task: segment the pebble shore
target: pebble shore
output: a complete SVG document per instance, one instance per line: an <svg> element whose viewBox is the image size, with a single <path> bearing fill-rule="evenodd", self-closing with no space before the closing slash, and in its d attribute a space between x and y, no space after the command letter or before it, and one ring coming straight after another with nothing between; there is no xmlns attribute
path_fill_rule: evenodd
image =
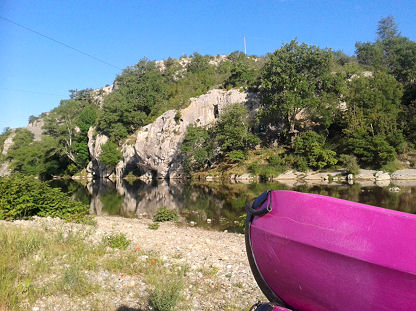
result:
<svg viewBox="0 0 416 311"><path fill-rule="evenodd" d="M152 220L144 219L130 219L118 217L105 217L101 216L95 218L97 223L95 227L85 225L66 223L59 219L35 217L33 220L8 222L0 221L0 225L39 228L44 230L65 232L84 231L90 231L87 237L88 242L95 243L101 243L103 236L114 233L123 233L131 242L129 247L133 249L140 248L145 253L155 253L168 265L173 264L185 266L189 268L185 275L185 284L183 292L183 299L178 310L246 310L258 300L265 300L252 275L247 259L243 234L213 231L171 223L161 223L159 230L152 230L148 227ZM147 284L138 276L124 276L114 275L107 271L87 271L89 279L101 289L92 297L69 297L65 295L57 297L43 297L26 308L33 311L54 310L120 310L152 310L147 302L149 289ZM138 258L139 261L147 258ZM118 256L116 251L113 256Z"/></svg>

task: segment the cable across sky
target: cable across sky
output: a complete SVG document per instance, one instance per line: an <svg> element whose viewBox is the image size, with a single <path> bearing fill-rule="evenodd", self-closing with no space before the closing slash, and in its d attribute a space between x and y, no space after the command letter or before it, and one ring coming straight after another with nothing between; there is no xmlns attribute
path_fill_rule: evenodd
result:
<svg viewBox="0 0 416 311"><path fill-rule="evenodd" d="M83 55L93 59L106 65L110 66L119 70L123 70L121 68L97 57L71 46L63 42L46 35L39 32L35 30L20 24L8 18L1 16L0 15L0 19L15 25L28 31L36 34L47 39L79 53Z"/></svg>

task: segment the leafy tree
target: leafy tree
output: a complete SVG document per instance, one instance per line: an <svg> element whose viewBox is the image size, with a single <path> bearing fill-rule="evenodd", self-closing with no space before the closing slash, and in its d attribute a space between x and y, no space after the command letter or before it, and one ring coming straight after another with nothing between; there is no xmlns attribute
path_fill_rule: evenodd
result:
<svg viewBox="0 0 416 311"><path fill-rule="evenodd" d="M69 100L62 100L59 106L51 111L44 119L45 123L43 127L44 133L57 139L56 151L60 156L65 157L80 168L85 166L89 159L87 143L87 134L89 127L94 125L97 117L98 107L94 98L89 90L76 91L72 90L71 95Z"/></svg>
<svg viewBox="0 0 416 311"><path fill-rule="evenodd" d="M336 152L329 149L325 148L325 138L317 133L313 131L306 131L299 136L295 138L293 145L294 152L295 154L305 158L309 167L316 169L321 169L325 167L329 167L335 165L337 162L336 156Z"/></svg>
<svg viewBox="0 0 416 311"><path fill-rule="evenodd" d="M233 104L224 108L223 112L221 113L218 121L214 128L215 138L219 145L222 151L226 153L235 150L240 150L244 151L255 146L256 144L260 143L260 139L250 131L249 117L246 107L240 104Z"/></svg>
<svg viewBox="0 0 416 311"><path fill-rule="evenodd" d="M382 41L392 39L396 37L400 36L397 25L395 22L394 17L391 15L381 19L378 23L377 33L378 37L378 41Z"/></svg>
<svg viewBox="0 0 416 311"><path fill-rule="evenodd" d="M21 145L19 148L11 150L8 157L11 162L10 167L13 172L20 172L26 175L39 176L46 178L54 175L58 175L64 172L66 167L68 164L68 159L60 154L57 146L58 142L55 138L47 136L41 141L34 142L30 144Z"/></svg>
<svg viewBox="0 0 416 311"><path fill-rule="evenodd" d="M182 153L184 156L184 166L187 171L190 172L203 168L208 164L211 159L213 155L213 146L211 137L207 130L203 127L199 127L194 125L189 125L187 129L181 148Z"/></svg>
<svg viewBox="0 0 416 311"><path fill-rule="evenodd" d="M142 59L135 66L126 68L122 74L117 77L115 82L117 86L117 89L104 98L103 110L98 121L98 130L110 136L113 140L117 141L122 138L135 131L139 127L145 124L147 116L151 113L153 108L159 105L166 99L167 93L167 87L162 73L155 63L151 62L146 59Z"/></svg>
<svg viewBox="0 0 416 311"><path fill-rule="evenodd" d="M102 147L102 152L100 156L99 157L99 161L103 163L109 168L111 169L115 167L118 162L122 159L122 155L120 151L118 150L117 145L109 140Z"/></svg>
<svg viewBox="0 0 416 311"><path fill-rule="evenodd" d="M295 40L283 46L268 57L262 71L261 78L262 114L264 120L273 125L280 125L283 120L286 134L293 134L303 119L318 119L321 124L330 124L329 120L332 116L331 111L334 110L338 102L339 85L336 74L331 74L331 66L333 59L331 52L314 46L309 46L304 43L300 44Z"/></svg>
<svg viewBox="0 0 416 311"><path fill-rule="evenodd" d="M254 86L257 79L259 73L259 69L256 63L257 63L253 58L247 57L244 53L240 52L234 52L229 55L228 59L231 61L230 71L230 75L224 84L226 88L237 87L241 86L246 87Z"/></svg>
<svg viewBox="0 0 416 311"><path fill-rule="evenodd" d="M348 85L348 90L344 97L347 104L347 109L344 113L344 126L343 133L346 137L345 150L349 153L353 153L361 163L371 166L380 167L389 161L394 160L396 154L395 149L399 151L403 142L403 137L397 123L399 112L401 108L400 104L403 92L402 87L392 76L384 72L375 72L372 77L358 77L351 80Z"/></svg>

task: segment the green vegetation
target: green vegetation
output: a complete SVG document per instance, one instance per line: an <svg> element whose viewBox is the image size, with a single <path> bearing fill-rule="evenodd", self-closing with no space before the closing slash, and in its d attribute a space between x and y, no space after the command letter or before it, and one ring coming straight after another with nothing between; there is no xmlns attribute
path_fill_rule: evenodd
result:
<svg viewBox="0 0 416 311"><path fill-rule="evenodd" d="M216 111L217 124L202 128L195 124L189 126L181 148L184 167L189 174L214 168L220 176L233 172L250 172L267 178L285 169L329 169L348 164L348 171L356 171L355 162L362 167L376 169L392 165L398 159L404 159L416 149L416 42L402 36L391 15L380 20L376 30L377 38L375 42L357 42L355 56L349 56L341 51L333 51L293 40L264 57L248 56L238 51L225 56L211 56L195 53L191 56L159 62L142 59L135 65L127 68L115 79L113 92L107 94L89 89L71 91L70 99L61 101L60 105L47 114L29 120L44 120L44 138L40 141L33 141L33 134L24 129L16 129L13 145L6 155L0 155L0 161L10 161L10 170L46 179L58 175L74 175L83 170L91 159L88 148L88 135L106 134L109 138L99 159L111 171L121 158L120 147L124 142L130 142L135 132L168 110L175 110L175 121L179 126L182 121L182 109L188 106L191 98L201 95L214 88L230 89L236 88L256 93L259 97L258 110L254 102L249 111L242 105L229 105L221 111ZM274 149L277 145L281 149L281 154L259 159L254 151ZM0 136L0 148L12 131L7 128Z"/></svg>
<svg viewBox="0 0 416 311"><path fill-rule="evenodd" d="M198 170L203 168L209 165L213 154L213 147L209 132L205 128L192 125L189 125L184 140L181 147L182 154L184 155L184 168L190 172Z"/></svg>
<svg viewBox="0 0 416 311"><path fill-rule="evenodd" d="M2 194L0 198L0 219L4 220L25 219L35 215L45 217L58 217L66 220L83 222L88 219L88 213L89 207L81 202L71 200L59 189L50 187L44 182L37 180L32 177L16 174L6 178L0 178L0 193Z"/></svg>
<svg viewBox="0 0 416 311"><path fill-rule="evenodd" d="M76 299L87 296L93 298L96 293L103 290L100 280L91 279L91 275L104 271L117 278L127 276L143 279L149 285L149 304L156 310L175 310L182 297L185 267L174 265L165 266L163 261L155 253L145 253L141 251L125 249L107 250L104 243L91 243L86 240L92 232L88 230L82 233L74 228L65 228L61 231L52 231L47 228L39 229L27 228L23 229L16 226L0 226L0 310L14 311L21 310L24 304L32 304L37 300L43 297L58 296L62 294ZM144 261L140 260L142 254L149 258ZM143 288L137 288L136 296ZM106 310L108 306L102 306L101 310Z"/></svg>
<svg viewBox="0 0 416 311"><path fill-rule="evenodd" d="M152 279L154 288L149 298L149 304L153 307L155 311L171 311L176 310L177 305L181 298L181 294L184 284L183 285L182 274L179 272L176 272L169 274L162 278L160 277Z"/></svg>
<svg viewBox="0 0 416 311"><path fill-rule="evenodd" d="M103 244L109 247L123 250L127 249L131 242L126 237L123 233L118 233L120 234L113 234L106 236L103 237Z"/></svg>
<svg viewBox="0 0 416 311"><path fill-rule="evenodd" d="M150 224L149 223L148 228L152 230L156 230L159 229L160 225L158 222L155 222Z"/></svg>
<svg viewBox="0 0 416 311"><path fill-rule="evenodd" d="M99 245L93 245L82 242L85 237L71 232L65 236L61 233L47 234L43 231L35 229L21 229L14 227L0 226L0 310L20 310L20 304L25 301L33 302L38 298L47 295L55 295L62 292L70 296L85 296L100 289L89 282L82 268L94 269L96 263L104 253L104 248ZM50 279L51 271L58 277Z"/></svg>
<svg viewBox="0 0 416 311"><path fill-rule="evenodd" d="M153 221L156 222L176 221L178 221L178 214L176 210L170 210L165 207L162 207L158 209L154 217L153 216Z"/></svg>
<svg viewBox="0 0 416 311"><path fill-rule="evenodd" d="M118 149L116 144L110 141L107 141L102 147L102 152L99 158L99 160L103 163L109 168L114 168L119 161L121 160L122 156L121 152Z"/></svg>

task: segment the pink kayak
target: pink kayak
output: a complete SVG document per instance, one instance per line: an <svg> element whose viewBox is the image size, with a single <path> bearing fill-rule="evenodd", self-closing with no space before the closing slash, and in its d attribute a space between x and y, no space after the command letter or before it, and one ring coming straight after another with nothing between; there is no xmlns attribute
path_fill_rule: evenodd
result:
<svg viewBox="0 0 416 311"><path fill-rule="evenodd" d="M266 297L277 306L299 311L344 311L397 310L416 311L416 215L396 211L319 195L299 193L292 191L268 191L259 196L251 206L247 206L246 241L247 251L251 268L256 280Z"/></svg>

